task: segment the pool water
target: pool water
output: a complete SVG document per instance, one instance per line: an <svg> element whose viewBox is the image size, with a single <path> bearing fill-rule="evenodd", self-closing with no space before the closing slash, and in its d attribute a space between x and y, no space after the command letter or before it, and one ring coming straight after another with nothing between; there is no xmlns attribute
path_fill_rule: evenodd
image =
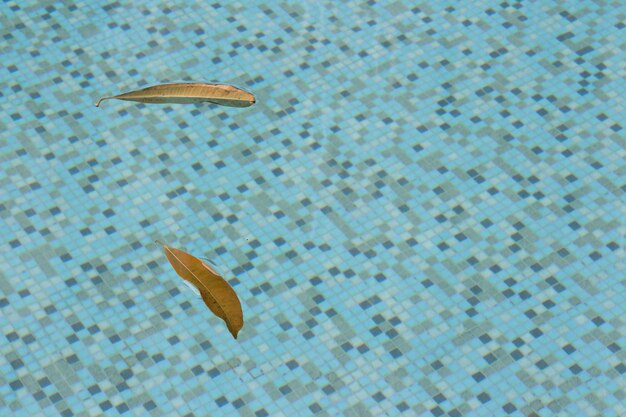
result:
<svg viewBox="0 0 626 417"><path fill-rule="evenodd" d="M0 6L2 66L0 70L0 220L2 250L0 256L0 415L7 416L417 416L626 416L626 265L625 4L607 1L469 1L236 2L4 1ZM240 296L245 323L236 340L177 275L156 240L212 261ZM113 100L96 109L96 99L161 83L199 81L233 84L256 94L256 105L242 109L211 105L141 104Z"/></svg>

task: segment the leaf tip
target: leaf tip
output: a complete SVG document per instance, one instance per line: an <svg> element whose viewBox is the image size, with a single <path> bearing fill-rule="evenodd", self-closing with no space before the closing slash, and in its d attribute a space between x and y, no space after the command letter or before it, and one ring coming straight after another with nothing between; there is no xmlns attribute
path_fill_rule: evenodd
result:
<svg viewBox="0 0 626 417"><path fill-rule="evenodd" d="M242 319L241 321L238 321L227 323L227 327L232 336L236 339L238 338L238 335L244 324Z"/></svg>
<svg viewBox="0 0 626 417"><path fill-rule="evenodd" d="M100 105L102 101L111 99L113 97L103 97L99 99L95 104L96 107L100 107Z"/></svg>

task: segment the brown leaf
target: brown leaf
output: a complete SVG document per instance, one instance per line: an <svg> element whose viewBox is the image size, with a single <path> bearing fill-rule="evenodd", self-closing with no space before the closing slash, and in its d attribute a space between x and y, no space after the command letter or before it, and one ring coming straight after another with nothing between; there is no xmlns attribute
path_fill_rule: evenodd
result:
<svg viewBox="0 0 626 417"><path fill-rule="evenodd" d="M186 104L208 102L220 105L234 107L248 107L255 103L255 98L253 94L234 86L226 84L196 83L175 83L171 84L165 84L148 87L143 89L129 92L114 96L100 98L95 105L97 108L103 100L116 99L146 103L171 103Z"/></svg>
<svg viewBox="0 0 626 417"><path fill-rule="evenodd" d="M159 242L162 246L169 261L179 276L194 285L200 292L202 299L211 311L226 322L228 329L236 340L239 331L243 325L243 315L240 302L233 288L213 269L208 264L197 258L183 251L168 246Z"/></svg>

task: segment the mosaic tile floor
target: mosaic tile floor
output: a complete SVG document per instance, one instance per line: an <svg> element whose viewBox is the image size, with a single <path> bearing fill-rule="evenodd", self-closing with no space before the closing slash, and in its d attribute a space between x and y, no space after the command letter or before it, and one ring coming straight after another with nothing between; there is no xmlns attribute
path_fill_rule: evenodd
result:
<svg viewBox="0 0 626 417"><path fill-rule="evenodd" d="M626 260L625 8L622 1L476 1L230 2L4 1L0 5L2 66L0 70L0 222L2 240L0 286L0 416L397 416L626 416ZM241 297L246 321L237 341L175 274L154 239L215 261ZM110 100L97 110L97 98L167 81L224 81L255 92L258 104L246 109L198 105L147 105Z"/></svg>

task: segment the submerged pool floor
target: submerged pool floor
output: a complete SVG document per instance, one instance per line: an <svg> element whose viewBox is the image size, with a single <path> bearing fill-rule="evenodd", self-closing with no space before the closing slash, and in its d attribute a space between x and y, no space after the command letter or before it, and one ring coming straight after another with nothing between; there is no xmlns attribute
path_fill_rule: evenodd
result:
<svg viewBox="0 0 626 417"><path fill-rule="evenodd" d="M0 416L359 416L626 416L626 236L625 4L605 1L496 1L242 2L3 1L1 5L0 132ZM237 341L172 270L156 239L214 262L241 298L245 322ZM254 93L257 103L248 108L108 101L96 109L96 99L160 83L185 81L228 82Z"/></svg>

